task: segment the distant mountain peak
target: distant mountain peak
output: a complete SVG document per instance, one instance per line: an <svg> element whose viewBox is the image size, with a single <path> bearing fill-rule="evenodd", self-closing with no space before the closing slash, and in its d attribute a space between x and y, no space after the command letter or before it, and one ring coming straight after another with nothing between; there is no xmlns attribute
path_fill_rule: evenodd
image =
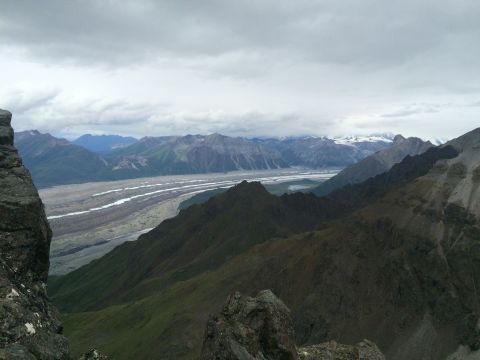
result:
<svg viewBox="0 0 480 360"><path fill-rule="evenodd" d="M356 143L372 142L381 142L390 143L394 141L396 135L389 133L385 133L381 134L361 135L354 135L342 136L334 137L333 140L338 144L348 145L352 145Z"/></svg>

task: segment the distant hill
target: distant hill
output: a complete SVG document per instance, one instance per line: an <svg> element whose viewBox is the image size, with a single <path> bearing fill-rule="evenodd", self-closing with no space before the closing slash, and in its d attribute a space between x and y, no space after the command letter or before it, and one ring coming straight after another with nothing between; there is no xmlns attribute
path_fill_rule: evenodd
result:
<svg viewBox="0 0 480 360"><path fill-rule="evenodd" d="M59 139L49 134L43 134L35 130L15 133L15 145L23 159L24 164L29 170L36 185L40 187L62 184L68 184L102 180L109 176L109 166L104 158L80 146L73 144L65 139Z"/></svg>
<svg viewBox="0 0 480 360"><path fill-rule="evenodd" d="M113 151L133 144L138 141L136 138L130 137L125 137L117 135L95 135L87 134L81 136L72 142L75 144L81 146L89 150L100 154L104 154L109 153Z"/></svg>
<svg viewBox="0 0 480 360"><path fill-rule="evenodd" d="M400 162L407 156L411 156L421 154L434 145L428 141L426 142L416 137L405 138L398 134L394 139L392 145L373 154L358 162L347 167L335 176L321 184L313 191L317 195L322 196L327 194L334 190L349 184L354 184L362 182L377 175L385 172L389 170L396 164Z"/></svg>

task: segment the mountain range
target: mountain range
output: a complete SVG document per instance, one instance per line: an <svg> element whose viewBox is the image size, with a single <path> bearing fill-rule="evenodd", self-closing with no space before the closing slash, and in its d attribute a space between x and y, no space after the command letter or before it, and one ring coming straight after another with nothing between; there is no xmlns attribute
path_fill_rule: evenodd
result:
<svg viewBox="0 0 480 360"><path fill-rule="evenodd" d="M16 145L37 186L42 187L91 181L112 180L161 175L218 172L225 172L237 170L259 170L298 167L318 168L325 167L342 167L355 163L377 151L390 147L393 142L391 136L364 138L329 139L324 137L318 138L309 137L280 139L251 139L225 136L220 134L153 137L145 137L139 140L115 136L99 136L85 135L72 142L33 130L16 133Z"/></svg>
<svg viewBox="0 0 480 360"><path fill-rule="evenodd" d="M136 138L130 137L125 137L117 135L97 135L85 134L71 142L83 147L93 152L101 154L106 154L111 152L117 149L125 147L133 144L138 141Z"/></svg>
<svg viewBox="0 0 480 360"><path fill-rule="evenodd" d="M55 302L65 314L65 329L71 340L74 351L80 353L93 344L118 359L127 359L133 356L152 359L192 359L199 356L207 314L219 312L227 295L236 290L252 295L263 289L272 289L291 310L298 344L305 345L331 340L353 345L365 338L375 341L388 360L463 359L477 357L480 346L478 288L480 269L480 128L441 146L428 148L423 154L406 157L385 172L361 182L337 189L322 197L299 193L277 197L268 193L261 184L244 182L199 205L192 205L134 242L123 244L102 258L63 277L50 279L49 291Z"/></svg>

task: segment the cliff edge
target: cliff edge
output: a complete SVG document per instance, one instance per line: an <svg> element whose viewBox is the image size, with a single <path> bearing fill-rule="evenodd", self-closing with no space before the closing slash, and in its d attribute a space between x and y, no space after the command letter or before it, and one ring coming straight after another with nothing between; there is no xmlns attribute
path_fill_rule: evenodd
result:
<svg viewBox="0 0 480 360"><path fill-rule="evenodd" d="M47 297L46 287L49 265L49 253L51 233L45 214L42 202L28 172L25 168L13 144L13 130L11 126L11 113L0 109L0 359L69 359L69 348L67 339L61 335L62 329L57 312Z"/></svg>

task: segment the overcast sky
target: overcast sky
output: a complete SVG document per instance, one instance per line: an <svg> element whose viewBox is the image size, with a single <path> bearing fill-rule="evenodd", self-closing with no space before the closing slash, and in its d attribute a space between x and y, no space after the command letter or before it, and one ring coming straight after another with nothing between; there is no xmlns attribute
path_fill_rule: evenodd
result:
<svg viewBox="0 0 480 360"><path fill-rule="evenodd" d="M228 135L251 136L342 135L390 132L429 138L453 138L480 125L480 2L476 0L287 0L121 0L0 0L0 107L13 111L15 130L36 129L71 138L83 133L114 133L138 136L220 132Z"/></svg>

